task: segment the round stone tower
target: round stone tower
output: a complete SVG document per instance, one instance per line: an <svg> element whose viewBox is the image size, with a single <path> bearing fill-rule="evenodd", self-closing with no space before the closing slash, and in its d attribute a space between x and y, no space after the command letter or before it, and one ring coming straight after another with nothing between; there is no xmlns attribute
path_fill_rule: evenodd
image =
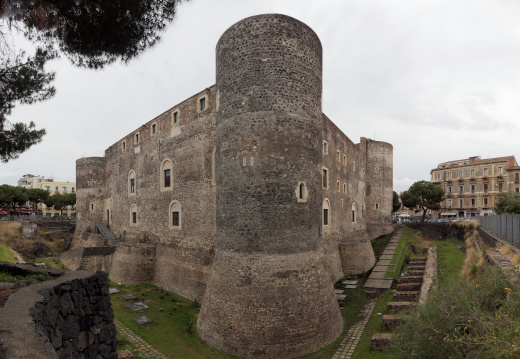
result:
<svg viewBox="0 0 520 359"><path fill-rule="evenodd" d="M269 14L247 18L230 27L221 37L216 48L217 127L216 192L217 209L216 214L217 231L215 256L197 324L199 335L211 345L229 353L249 358L290 358L314 351L334 340L342 331L342 319L330 279L325 269L321 238L321 170L320 164L322 130L321 107L322 77L322 48L318 37L308 26L288 16Z"/></svg>
<svg viewBox="0 0 520 359"><path fill-rule="evenodd" d="M367 139L366 144L366 169L367 185L370 186L370 191L367 191L366 201L367 211L367 229L370 239L372 239L384 234L391 233L393 229L391 220L392 216L393 190L393 146L389 143Z"/></svg>
<svg viewBox="0 0 520 359"><path fill-rule="evenodd" d="M105 157L87 157L76 160L76 176L77 202L78 204L76 212L80 223L90 226L95 223L103 223L104 197L105 166L106 162Z"/></svg>

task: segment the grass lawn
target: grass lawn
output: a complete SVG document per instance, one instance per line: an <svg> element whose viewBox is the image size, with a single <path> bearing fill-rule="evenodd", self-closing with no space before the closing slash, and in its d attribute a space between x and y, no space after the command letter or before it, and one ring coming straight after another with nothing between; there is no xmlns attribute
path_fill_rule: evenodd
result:
<svg viewBox="0 0 520 359"><path fill-rule="evenodd" d="M0 246L0 261L12 263L16 263L16 260L14 259L15 255L13 251L10 249L6 247L2 246Z"/></svg>
<svg viewBox="0 0 520 359"><path fill-rule="evenodd" d="M212 358L219 359L236 357L226 354L208 346L197 334L195 327L200 308L196 303L176 295L164 291L153 285L119 285L111 282L111 286L118 289L122 292L111 296L113 308L116 318L142 338L153 347L168 357L179 359L204 358ZM147 305L149 309L134 313L125 307L133 301L125 301L121 297L126 294L132 294L139 298L139 301ZM150 317L155 322L145 325L139 325L132 320L143 315ZM192 333L187 332L190 322Z"/></svg>
<svg viewBox="0 0 520 359"><path fill-rule="evenodd" d="M32 263L46 263L45 267L48 268L66 269L66 267L58 258L54 257L39 257L41 258L32 259L28 259L27 262Z"/></svg>

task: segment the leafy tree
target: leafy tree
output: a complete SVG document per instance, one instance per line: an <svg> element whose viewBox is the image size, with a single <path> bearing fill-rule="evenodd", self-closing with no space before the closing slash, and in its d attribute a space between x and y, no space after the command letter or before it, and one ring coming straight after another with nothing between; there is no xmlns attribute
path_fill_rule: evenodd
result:
<svg viewBox="0 0 520 359"><path fill-rule="evenodd" d="M51 196L49 196L45 202L46 205L52 207L56 210L60 210L60 216L63 216L63 209L70 205L75 205L76 203L76 195L75 193L65 194L60 194L58 193Z"/></svg>
<svg viewBox="0 0 520 359"><path fill-rule="evenodd" d="M391 211L395 212L398 211L401 207L402 205L400 201L399 202L399 197L397 193L394 190L393 192L393 210Z"/></svg>
<svg viewBox="0 0 520 359"><path fill-rule="evenodd" d="M505 193L500 195L495 203L495 212L498 214L520 214L520 195L511 193Z"/></svg>
<svg viewBox="0 0 520 359"><path fill-rule="evenodd" d="M49 192L46 190L38 188L35 188L27 190L28 198L33 204L33 209L36 213L38 203L44 203L46 199L47 200L49 196Z"/></svg>
<svg viewBox="0 0 520 359"><path fill-rule="evenodd" d="M183 0L84 0L80 1L60 0L40 0L34 1L13 0L1 2L0 9L0 160L4 162L14 159L31 146L41 141L46 130L36 130L33 121L28 125L21 123L10 124L5 117L10 114L16 102L28 104L50 98L56 93L51 83L54 78L54 73L44 72L44 66L47 61L62 54L77 66L98 69L118 60L126 63L156 43L160 38L159 33L173 20L177 5ZM34 42L37 47L35 55L27 58L24 52L15 50L15 46L9 42L11 32L17 30Z"/></svg>
<svg viewBox="0 0 520 359"><path fill-rule="evenodd" d="M3 207L8 209L13 208L16 214L16 208L18 204L18 208L30 199L27 194L27 190L22 187L12 186L4 184L0 186L0 203Z"/></svg>
<svg viewBox="0 0 520 359"><path fill-rule="evenodd" d="M409 189L402 194L401 199L404 206L410 208L417 208L416 212L422 210L422 223L424 221L427 210L440 210L440 202L443 200L444 192L442 188L427 181L417 181Z"/></svg>

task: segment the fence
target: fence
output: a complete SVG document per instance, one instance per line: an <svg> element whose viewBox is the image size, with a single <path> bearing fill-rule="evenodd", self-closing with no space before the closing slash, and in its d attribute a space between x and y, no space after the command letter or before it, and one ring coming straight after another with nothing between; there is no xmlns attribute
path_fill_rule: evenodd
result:
<svg viewBox="0 0 520 359"><path fill-rule="evenodd" d="M520 215L514 214L501 214L503 215L483 216L478 217L481 223L481 227L488 232L494 236L502 240L519 249L520 249Z"/></svg>

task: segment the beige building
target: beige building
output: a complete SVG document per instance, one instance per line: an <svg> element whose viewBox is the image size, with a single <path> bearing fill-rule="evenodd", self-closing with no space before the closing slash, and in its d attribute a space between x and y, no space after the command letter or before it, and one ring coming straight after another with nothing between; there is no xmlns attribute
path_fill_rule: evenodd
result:
<svg viewBox="0 0 520 359"><path fill-rule="evenodd" d="M485 159L477 156L466 159L446 162L439 164L436 168L431 170L432 182L442 187L446 194L441 206L440 214L442 218L453 217L460 218L494 214L494 207L498 194L505 192L520 192L520 169L514 156L509 156Z"/></svg>
<svg viewBox="0 0 520 359"><path fill-rule="evenodd" d="M58 194L63 194L76 193L76 182L56 182L52 179L39 179L37 184L35 188L43 189L48 191L50 195ZM48 218L60 216L60 211L55 209L51 207L47 207L43 202L38 205L38 210L42 210L42 215ZM69 217L76 215L76 206L67 206L63 211L63 215Z"/></svg>

